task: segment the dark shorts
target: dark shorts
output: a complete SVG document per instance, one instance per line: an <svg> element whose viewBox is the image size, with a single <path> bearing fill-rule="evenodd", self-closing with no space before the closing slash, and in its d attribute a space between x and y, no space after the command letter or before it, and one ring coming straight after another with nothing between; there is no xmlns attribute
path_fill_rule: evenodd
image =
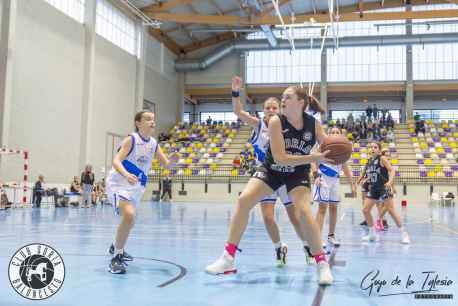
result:
<svg viewBox="0 0 458 306"><path fill-rule="evenodd" d="M382 202L387 199L392 198L393 198L393 193L391 189L392 188L374 189L370 188L367 194L367 197L370 199L376 200L378 202Z"/></svg>
<svg viewBox="0 0 458 306"><path fill-rule="evenodd" d="M361 190L364 194L365 193L369 192L369 184L366 180L365 184L364 182L361 188Z"/></svg>
<svg viewBox="0 0 458 306"><path fill-rule="evenodd" d="M301 186L307 187L309 190L311 185L310 180L310 171L305 171L301 170L288 173L279 172L270 170L266 168L262 166L258 167L252 177L262 180L264 182L274 191L285 185L288 193L296 187Z"/></svg>

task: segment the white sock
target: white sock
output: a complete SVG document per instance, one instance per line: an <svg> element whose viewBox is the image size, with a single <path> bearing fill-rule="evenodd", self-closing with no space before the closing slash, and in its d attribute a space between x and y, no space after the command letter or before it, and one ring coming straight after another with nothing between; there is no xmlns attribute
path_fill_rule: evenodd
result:
<svg viewBox="0 0 458 306"><path fill-rule="evenodd" d="M301 241L303 242L303 246L306 247L308 247L308 242L306 241Z"/></svg>
<svg viewBox="0 0 458 306"><path fill-rule="evenodd" d="M406 232L405 228L406 227L402 226L399 228L401 233L402 233Z"/></svg>
<svg viewBox="0 0 458 306"><path fill-rule="evenodd" d="M275 249L276 249L280 248L282 244L280 240L279 242L275 243L274 244Z"/></svg>
<svg viewBox="0 0 458 306"><path fill-rule="evenodd" d="M369 235L374 235L375 230L374 227L374 226L370 227L369 228Z"/></svg>

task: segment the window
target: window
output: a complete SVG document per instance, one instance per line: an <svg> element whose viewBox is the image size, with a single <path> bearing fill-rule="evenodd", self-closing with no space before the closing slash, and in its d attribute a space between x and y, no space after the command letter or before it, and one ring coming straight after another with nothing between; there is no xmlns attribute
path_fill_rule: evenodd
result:
<svg viewBox="0 0 458 306"><path fill-rule="evenodd" d="M428 34L437 33L458 32L458 18L450 18L448 19L420 19L412 21L412 34ZM432 4L434 5L429 5L413 6L412 9L414 11L426 11L435 10L454 9L458 9L458 6L455 4Z"/></svg>
<svg viewBox="0 0 458 306"><path fill-rule="evenodd" d="M124 50L133 55L138 55L138 48L135 22L130 18L128 17L106 0L98 0L96 18L96 33L103 37Z"/></svg>
<svg viewBox="0 0 458 306"><path fill-rule="evenodd" d="M319 82L321 77L320 71L321 55L319 49L302 49L290 52L289 50L255 51L247 52L246 61L246 77L247 83L288 83L313 82Z"/></svg>
<svg viewBox="0 0 458 306"><path fill-rule="evenodd" d="M336 50L329 49L327 53L328 58L327 77L329 82L345 81L349 82L354 81L388 81L405 80L406 55L405 46L395 46L377 47L362 47L340 48Z"/></svg>
<svg viewBox="0 0 458 306"><path fill-rule="evenodd" d="M458 109L450 109L440 110L425 109L421 110L414 110L414 116L417 112L420 115L421 119L427 120L428 119L432 119L433 121L452 120L457 120L458 118Z"/></svg>
<svg viewBox="0 0 458 306"><path fill-rule="evenodd" d="M232 112L200 112L200 122L206 122L207 118L209 117L214 121L233 122L237 121L237 116Z"/></svg>
<svg viewBox="0 0 458 306"><path fill-rule="evenodd" d="M430 80L453 79L458 79L458 43L452 44L439 44L417 45L413 45L412 49L413 59L413 80Z"/></svg>
<svg viewBox="0 0 458 306"><path fill-rule="evenodd" d="M338 23L338 27L334 29L339 37L352 36L361 36L384 35L398 35L405 34L405 28L404 21L364 21L362 22L344 22ZM375 10L368 13L377 12L397 12L404 11L404 7L397 8L391 8L387 9Z"/></svg>
<svg viewBox="0 0 458 306"><path fill-rule="evenodd" d="M184 112L183 115L183 122L188 123L190 123L190 114L192 113L188 112Z"/></svg>
<svg viewBox="0 0 458 306"><path fill-rule="evenodd" d="M43 0L48 3L57 9L62 12L81 23L84 23L85 0Z"/></svg>

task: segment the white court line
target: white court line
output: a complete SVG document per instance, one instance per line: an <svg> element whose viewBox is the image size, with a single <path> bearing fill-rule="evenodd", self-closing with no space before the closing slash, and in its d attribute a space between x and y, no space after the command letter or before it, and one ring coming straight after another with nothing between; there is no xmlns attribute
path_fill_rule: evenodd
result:
<svg viewBox="0 0 458 306"><path fill-rule="evenodd" d="M447 231L453 234L458 236L458 231L456 231L452 229L447 226L446 225L433 223L432 225L439 228Z"/></svg>

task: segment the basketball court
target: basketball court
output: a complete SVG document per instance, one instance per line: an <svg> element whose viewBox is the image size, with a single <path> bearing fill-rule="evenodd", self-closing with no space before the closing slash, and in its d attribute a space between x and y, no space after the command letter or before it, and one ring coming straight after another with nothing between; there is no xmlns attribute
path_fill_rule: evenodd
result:
<svg viewBox="0 0 458 306"><path fill-rule="evenodd" d="M458 64L458 0L0 0L0 306L51 305L137 305L230 306L427 305L455 305L458 294ZM285 137L293 128L281 129L285 149L303 146L317 134L306 129L305 119L314 117L328 135L336 128L340 143L325 136L321 146L331 148L334 160L346 161L352 180L345 176L340 164L326 173L318 166L301 183L321 184L323 176L337 178L335 195L343 201L329 199L329 206L338 204L336 233L329 233L329 211L321 235L325 247L307 263L304 248L309 242L299 240L283 205L277 201L273 214L280 230L281 242L287 244L286 265L277 265L278 254L264 224L265 215L258 204L249 214L248 226L238 246L227 237L239 196L268 152L270 115L289 119L301 114L300 136ZM365 226L361 195L370 165L378 173L387 170L388 177L376 176L371 183L383 186L384 201L394 193L394 206L401 219L399 229L387 213L388 228L383 228L382 217L372 208L375 226ZM207 274L205 269L223 254L233 260L236 252L236 273ZM330 285L318 285L322 278L317 272L327 261L334 279ZM272 158L282 176L295 167ZM374 144L384 154L387 165L375 162ZM285 111L302 106L299 92L304 92L303 114ZM354 196L350 183L362 176ZM314 219L319 213L319 203L311 204ZM122 236L133 227L123 248ZM292 98L283 92L294 87ZM335 247L331 236L342 243Z"/></svg>

